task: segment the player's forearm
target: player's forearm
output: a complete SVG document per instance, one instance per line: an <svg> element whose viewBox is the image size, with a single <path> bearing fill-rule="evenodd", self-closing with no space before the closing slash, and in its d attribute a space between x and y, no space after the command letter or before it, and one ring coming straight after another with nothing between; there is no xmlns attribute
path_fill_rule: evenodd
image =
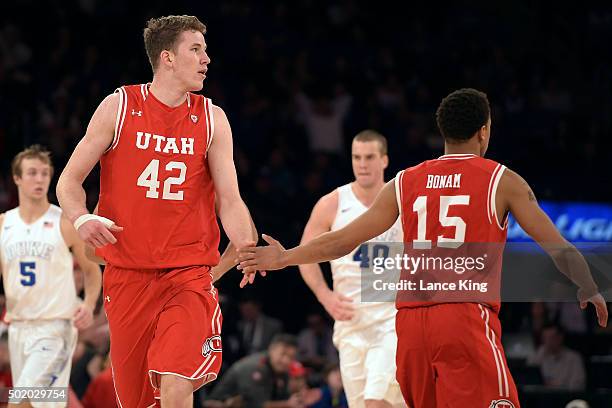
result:
<svg viewBox="0 0 612 408"><path fill-rule="evenodd" d="M85 296L84 303L90 307L92 311L94 310L101 290L101 281L102 283L101 272L99 266L92 263L84 267L84 286Z"/></svg>
<svg viewBox="0 0 612 408"><path fill-rule="evenodd" d="M257 242L257 232L250 216L248 209L242 200L238 199L221 203L219 210L219 216L227 236L237 249L245 246L250 242Z"/></svg>
<svg viewBox="0 0 612 408"><path fill-rule="evenodd" d="M219 280L225 273L231 269L236 265L237 253L234 245L230 242L223 253L218 264L212 268L213 283Z"/></svg>
<svg viewBox="0 0 612 408"><path fill-rule="evenodd" d="M337 259L347 254L358 245L351 242L350 236L348 238L342 229L338 231L328 232L321 235L309 242L288 250L283 253L281 261L283 265L287 266L294 265L312 264Z"/></svg>
<svg viewBox="0 0 612 408"><path fill-rule="evenodd" d="M88 213L86 206L86 194L80 182L63 173L59 178L56 189L56 193L61 209L62 207L63 212L72 224L80 216Z"/></svg>
<svg viewBox="0 0 612 408"><path fill-rule="evenodd" d="M563 244L547 245L543 245L544 250L548 253L559 270L588 295L591 296L598 293L598 288L591 274L588 264L581 253L571 244L567 242Z"/></svg>
<svg viewBox="0 0 612 408"><path fill-rule="evenodd" d="M324 278L323 274L319 265L317 264L303 264L299 266L300 274L307 285L319 300L326 293L330 291L330 290Z"/></svg>

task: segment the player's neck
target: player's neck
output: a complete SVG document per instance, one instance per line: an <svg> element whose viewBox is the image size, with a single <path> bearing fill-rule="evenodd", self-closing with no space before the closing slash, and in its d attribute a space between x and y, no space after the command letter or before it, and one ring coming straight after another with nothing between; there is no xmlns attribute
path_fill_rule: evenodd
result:
<svg viewBox="0 0 612 408"><path fill-rule="evenodd" d="M361 186L356 181L352 183L352 188L354 193L358 200L362 202L366 207L370 207L373 203L376 197L385 184L383 180L371 186Z"/></svg>
<svg viewBox="0 0 612 408"><path fill-rule="evenodd" d="M46 198L37 200L21 197L20 196L19 205L19 214L23 221L29 224L34 222L38 219L44 215L49 208L50 204Z"/></svg>
<svg viewBox="0 0 612 408"><path fill-rule="evenodd" d="M155 76L150 86L149 90L155 97L157 99L164 104L170 107L177 107L186 101L187 93L178 86L169 78L167 79Z"/></svg>
<svg viewBox="0 0 612 408"><path fill-rule="evenodd" d="M468 141L469 142L455 144L445 143L444 152L445 155L452 154L473 154L479 156L480 154L480 145L476 143L472 143Z"/></svg>

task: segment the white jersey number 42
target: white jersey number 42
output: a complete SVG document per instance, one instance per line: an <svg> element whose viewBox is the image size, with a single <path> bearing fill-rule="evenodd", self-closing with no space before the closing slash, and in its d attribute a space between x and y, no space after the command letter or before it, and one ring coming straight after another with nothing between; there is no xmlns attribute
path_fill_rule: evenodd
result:
<svg viewBox="0 0 612 408"><path fill-rule="evenodd" d="M171 192L172 185L180 185L185 181L187 166L182 162L172 161L166 164L165 170L169 172L179 169L179 173L178 177L169 177L164 180L162 199L179 201L183 199L184 192L181 189L175 192ZM159 159L153 159L145 168L138 178L137 185L143 187L147 187L146 197L155 199L159 198L160 181L158 181L159 167Z"/></svg>

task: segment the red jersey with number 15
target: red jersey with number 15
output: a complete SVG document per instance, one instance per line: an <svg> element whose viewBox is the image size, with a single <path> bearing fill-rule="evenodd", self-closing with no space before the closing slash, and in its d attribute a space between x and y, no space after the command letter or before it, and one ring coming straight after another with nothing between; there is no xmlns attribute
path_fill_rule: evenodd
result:
<svg viewBox="0 0 612 408"><path fill-rule="evenodd" d="M484 301L478 301L488 295L474 290L474 302L486 304L495 310L499 310L499 292L502 254L507 232L507 219L498 220L495 201L497 188L506 166L472 154L448 154L434 160L426 161L418 165L399 172L396 178L396 191L404 235L405 254L411 254L413 258L421 258L418 270L402 270L402 278L419 282L420 277L429 275L430 282L452 282L456 284L457 291L438 291L435 295L425 294L421 299L412 293L398 293L397 308L427 306L438 303L471 301L472 282L489 280L491 297Z"/></svg>
<svg viewBox="0 0 612 408"><path fill-rule="evenodd" d="M197 265L216 265L218 261L219 228L216 220L214 187L207 160L207 153L213 139L214 125L211 100L188 92L186 101L178 107L169 107L157 99L149 90L149 84L118 87L119 102L113 143L101 158L99 214L112 220L125 230L116 234L117 243L95 250L109 264L124 268L170 268Z"/></svg>

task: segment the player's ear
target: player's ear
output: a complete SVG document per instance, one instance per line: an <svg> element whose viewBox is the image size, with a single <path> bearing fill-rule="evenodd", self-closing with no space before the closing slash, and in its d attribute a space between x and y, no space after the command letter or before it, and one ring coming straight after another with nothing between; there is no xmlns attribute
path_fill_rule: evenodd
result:
<svg viewBox="0 0 612 408"><path fill-rule="evenodd" d="M383 160L383 169L385 169L387 168L389 163L389 159L387 154L385 154L385 156L384 154L382 158Z"/></svg>
<svg viewBox="0 0 612 408"><path fill-rule="evenodd" d="M173 62L175 57L173 53L171 51L167 50L163 50L160 54L160 63L165 65L167 66L171 66Z"/></svg>
<svg viewBox="0 0 612 408"><path fill-rule="evenodd" d="M481 143L486 141L487 133L487 125L485 124L479 129L478 134L478 139Z"/></svg>

